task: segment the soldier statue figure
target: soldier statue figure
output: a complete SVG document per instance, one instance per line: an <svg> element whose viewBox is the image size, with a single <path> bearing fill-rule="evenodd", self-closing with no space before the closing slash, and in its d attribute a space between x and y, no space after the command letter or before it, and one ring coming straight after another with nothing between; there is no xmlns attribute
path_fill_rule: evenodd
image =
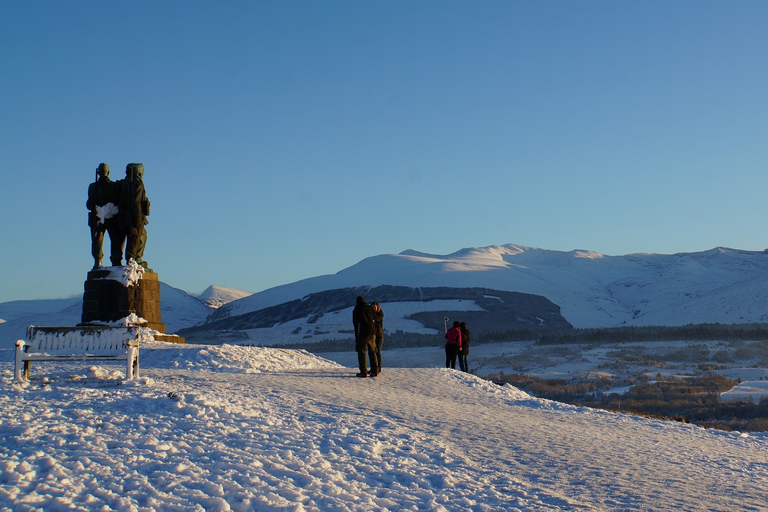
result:
<svg viewBox="0 0 768 512"><path fill-rule="evenodd" d="M152 336L158 341L185 342L181 337L166 335L160 307L160 282L157 274L149 268L143 258L147 237L146 227L150 206L143 181L144 165L140 163L131 163L126 166L126 177L114 183L109 178L109 167L102 163L97 170L97 180L89 187L87 204L93 243L92 251L96 265L88 274L84 287L81 324L104 330L114 329L103 322L118 322L130 328L145 327L155 332ZM105 230L110 233L112 268L101 268L101 247ZM139 335L137 330L133 335L135 340Z"/></svg>
<svg viewBox="0 0 768 512"><path fill-rule="evenodd" d="M91 235L91 249L94 260L94 269L100 268L103 256L102 248L103 244L104 232L108 232L110 240L110 259L113 266L121 266L124 237L120 232L120 228L118 220L118 206L120 194L120 184L112 181L109 177L109 166L105 163L101 163L96 170L96 181L89 185L86 206L89 211L88 219Z"/></svg>
<svg viewBox="0 0 768 512"><path fill-rule="evenodd" d="M121 181L119 211L120 227L127 239L127 243L125 247L125 258L127 263L132 259L138 264L149 270L148 265L143 259L147 236L145 227L148 223L147 217L150 212L150 203L147 197L143 181L144 167L142 163L131 163L126 166L126 178Z"/></svg>

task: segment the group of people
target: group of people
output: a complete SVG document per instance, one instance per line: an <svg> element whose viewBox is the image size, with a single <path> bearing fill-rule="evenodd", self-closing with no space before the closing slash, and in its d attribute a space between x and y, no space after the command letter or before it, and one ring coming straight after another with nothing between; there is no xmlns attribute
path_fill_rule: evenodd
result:
<svg viewBox="0 0 768 512"><path fill-rule="evenodd" d="M383 321L384 314L378 302L368 304L363 296L358 296L352 314L355 339L355 347L358 357L359 371L356 376L361 378L376 377L382 372L381 353L384 338ZM460 370L469 373L468 358L471 334L464 322L455 321L452 328L446 330L445 338L446 368L456 369L456 361L458 358Z"/></svg>
<svg viewBox="0 0 768 512"><path fill-rule="evenodd" d="M356 376L361 378L376 377L381 373L381 351L384 337L383 330L383 312L378 302L368 304L363 296L358 296L353 311L353 324L356 344L355 348L358 354L359 372ZM370 370L367 364L370 358Z"/></svg>
<svg viewBox="0 0 768 512"><path fill-rule="evenodd" d="M445 349L446 357L446 368L450 368L455 369L457 357L459 362L460 370L464 372L469 372L468 362L469 346L471 337L471 333L467 328L465 322L454 321L452 328L447 330L445 335L446 341Z"/></svg>
<svg viewBox="0 0 768 512"><path fill-rule="evenodd" d="M144 166L140 163L131 163L126 166L126 177L114 183L109 176L109 166L105 163L101 163L96 170L96 180L89 185L86 206L89 211L88 219L91 235L91 247L95 270L101 266L103 255L102 248L105 231L110 235L110 259L112 266L121 266L124 246L126 262L132 260L148 269L147 263L143 259L147 236L145 227L148 221L150 203L147 197L143 182Z"/></svg>

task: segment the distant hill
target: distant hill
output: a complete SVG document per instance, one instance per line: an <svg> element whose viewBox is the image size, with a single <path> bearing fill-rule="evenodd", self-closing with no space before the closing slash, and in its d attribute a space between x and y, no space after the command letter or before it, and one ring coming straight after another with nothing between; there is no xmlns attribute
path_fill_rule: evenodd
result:
<svg viewBox="0 0 768 512"><path fill-rule="evenodd" d="M672 254L634 254L614 257L584 250L564 252L513 245L467 248L448 255L433 255L410 250L367 258L337 273L310 278L251 294L235 289L212 286L198 299L172 287L162 288L161 311L170 333L186 328L196 340L216 332L217 339L271 344L303 342L350 334L352 320L346 318L357 293L381 303L386 315L385 327L392 332L435 333L444 314L454 319L471 319L475 330L489 329L498 322L507 326L511 311L505 311L499 321L485 298L470 297L474 290L489 289L488 296L507 291L542 298L557 307L564 322L575 327L599 327L700 324L705 323L739 324L768 322L768 255L763 251L746 251L721 247L701 252ZM77 323L80 313L79 299L72 303L41 301L39 313L35 313L35 300L0 304L0 317L9 321L0 325L2 344L30 324ZM433 289L449 289L451 294L425 300ZM385 290L408 290L395 298Z"/></svg>
<svg viewBox="0 0 768 512"><path fill-rule="evenodd" d="M254 293L233 288L211 285L198 297L202 303L211 308L216 309L230 302L252 295Z"/></svg>
<svg viewBox="0 0 768 512"><path fill-rule="evenodd" d="M15 301L8 303L0 303L0 313L8 317L7 322L0 324L0 348L12 346L17 339L24 338L28 325L47 326L73 326L80 322L82 313L82 295L81 297L56 301L41 300L33 301ZM204 304L198 299L183 291L161 283L161 313L167 332L174 333L180 328L196 324L203 321L214 310ZM60 304L63 309L57 309Z"/></svg>
<svg viewBox="0 0 768 512"><path fill-rule="evenodd" d="M526 294L481 288L415 288L383 285L372 288L364 287L329 290L310 294L305 297L274 306L232 317L217 319L215 313L209 322L179 331L190 341L232 340L273 343L302 340L312 342L324 339L340 339L352 337L352 311L357 296L363 295L380 302L385 313L385 326L390 333L396 330L411 332L441 332L445 327L445 316L476 326L479 332L490 330L523 330L565 329L572 327L560 314L560 308L544 297Z"/></svg>
<svg viewBox="0 0 768 512"><path fill-rule="evenodd" d="M76 304L82 304L82 296L63 299L20 300L0 303L0 323L11 321L27 316L45 314L55 314Z"/></svg>

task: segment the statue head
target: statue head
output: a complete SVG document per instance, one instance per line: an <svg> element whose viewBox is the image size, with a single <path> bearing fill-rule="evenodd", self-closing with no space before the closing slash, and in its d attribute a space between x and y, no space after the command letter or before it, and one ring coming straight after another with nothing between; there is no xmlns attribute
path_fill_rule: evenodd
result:
<svg viewBox="0 0 768 512"><path fill-rule="evenodd" d="M109 168L108 164L104 163L100 163L97 169L97 172L98 176L108 177L109 175Z"/></svg>
<svg viewBox="0 0 768 512"><path fill-rule="evenodd" d="M144 167L142 163L129 163L126 167L126 178L130 181L137 179L142 179L144 172Z"/></svg>

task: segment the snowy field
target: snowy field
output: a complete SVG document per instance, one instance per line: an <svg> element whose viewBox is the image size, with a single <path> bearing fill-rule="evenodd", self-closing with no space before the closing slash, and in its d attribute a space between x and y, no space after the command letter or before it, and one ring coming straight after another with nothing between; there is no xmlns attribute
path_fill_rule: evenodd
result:
<svg viewBox="0 0 768 512"><path fill-rule="evenodd" d="M725 343L721 341L681 341L614 343L604 343L596 346L588 344L550 345L538 346L534 340L496 343L473 344L468 359L471 370L478 375L525 373L547 379L565 379L597 373L614 378L636 375L644 371L650 371L652 375L660 373L666 377L682 377L698 372L695 364L679 364L661 368L650 366L629 366L620 370L600 368L616 359L612 352L638 347L653 353L679 349L692 345L705 345L714 353ZM742 380L734 388L721 394L722 400L751 398L755 402L768 395L768 369L758 365L756 361L742 361L713 371L735 381ZM445 366L445 356L441 346L386 350L386 341L382 356L384 366L398 368L433 368ZM357 367L357 355L354 351L322 353L318 355L347 367ZM625 393L629 386L616 388L605 392ZM440 337L436 335L436 343L440 343Z"/></svg>
<svg viewBox="0 0 768 512"><path fill-rule="evenodd" d="M640 418L535 399L510 386L500 387L473 376L442 368L387 368L378 379L355 379L353 370L302 351L249 347L151 344L142 348L142 378L129 383L122 382L122 365L32 364L33 381L20 386L12 381L12 350L0 350L0 431L5 439L0 447L0 510L199 511L556 511L591 510L716 511L765 510L768 485L768 435L712 431L695 426Z"/></svg>

